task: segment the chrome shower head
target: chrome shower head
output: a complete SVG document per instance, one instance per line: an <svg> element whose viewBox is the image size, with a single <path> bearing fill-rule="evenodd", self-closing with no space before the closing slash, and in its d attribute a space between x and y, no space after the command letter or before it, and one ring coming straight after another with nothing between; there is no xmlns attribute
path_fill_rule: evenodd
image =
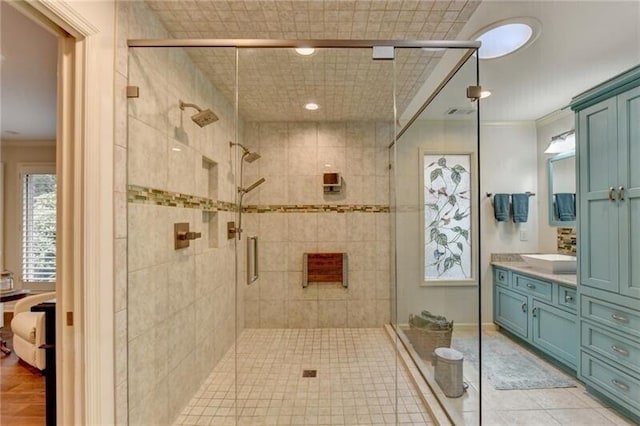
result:
<svg viewBox="0 0 640 426"><path fill-rule="evenodd" d="M245 194L251 191L266 181L266 179L265 178L261 178L253 184L246 188L239 188L239 192L240 192L243 194Z"/></svg>
<svg viewBox="0 0 640 426"><path fill-rule="evenodd" d="M243 156L244 160L248 162L249 163L251 163L261 158L260 154L259 154L255 152L246 152Z"/></svg>
<svg viewBox="0 0 640 426"><path fill-rule="evenodd" d="M185 103L180 100L180 109L183 110L187 107L190 107L195 109L199 112L194 115L190 117L198 126L203 127L210 124L215 122L219 119L213 111L209 109L202 109L198 106L194 104L189 103Z"/></svg>
<svg viewBox="0 0 640 426"><path fill-rule="evenodd" d="M256 152L251 151L243 145L239 143L229 142L229 143L231 147L235 146L239 146L243 151L242 159L246 162L251 163L261 158L261 155Z"/></svg>

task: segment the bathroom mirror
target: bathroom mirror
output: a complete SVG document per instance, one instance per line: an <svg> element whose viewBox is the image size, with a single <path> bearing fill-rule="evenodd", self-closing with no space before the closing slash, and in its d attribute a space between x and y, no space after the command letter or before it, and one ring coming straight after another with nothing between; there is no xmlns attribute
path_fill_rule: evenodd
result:
<svg viewBox="0 0 640 426"><path fill-rule="evenodd" d="M570 227L575 226L576 202L576 184L575 151L564 153L556 155L548 160L548 170L549 222L551 226L563 226Z"/></svg>

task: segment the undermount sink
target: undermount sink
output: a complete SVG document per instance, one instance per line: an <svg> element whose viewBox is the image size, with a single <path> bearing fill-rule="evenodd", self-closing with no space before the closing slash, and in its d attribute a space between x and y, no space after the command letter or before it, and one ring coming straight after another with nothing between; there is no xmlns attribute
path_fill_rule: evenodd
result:
<svg viewBox="0 0 640 426"><path fill-rule="evenodd" d="M556 274L574 274L576 271L576 257L567 255L557 254L522 254L521 257L525 262L535 269L541 270L545 272Z"/></svg>

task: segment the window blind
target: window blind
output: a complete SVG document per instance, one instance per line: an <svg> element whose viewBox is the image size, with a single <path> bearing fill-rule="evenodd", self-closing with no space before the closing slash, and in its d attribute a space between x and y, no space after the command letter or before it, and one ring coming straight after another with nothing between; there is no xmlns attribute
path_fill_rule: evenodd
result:
<svg viewBox="0 0 640 426"><path fill-rule="evenodd" d="M31 173L24 173L22 179L22 281L34 283L41 282L45 283L55 282L56 278L56 178L55 174Z"/></svg>

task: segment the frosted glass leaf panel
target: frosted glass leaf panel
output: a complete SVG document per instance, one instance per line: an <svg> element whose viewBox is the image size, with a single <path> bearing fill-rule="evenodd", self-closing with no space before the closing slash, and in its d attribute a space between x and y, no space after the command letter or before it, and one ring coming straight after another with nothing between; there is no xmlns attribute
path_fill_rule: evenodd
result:
<svg viewBox="0 0 640 426"><path fill-rule="evenodd" d="M425 154L423 159L424 177L424 249L424 281L444 280L449 281L459 281L472 279L471 210L471 156L467 154Z"/></svg>

